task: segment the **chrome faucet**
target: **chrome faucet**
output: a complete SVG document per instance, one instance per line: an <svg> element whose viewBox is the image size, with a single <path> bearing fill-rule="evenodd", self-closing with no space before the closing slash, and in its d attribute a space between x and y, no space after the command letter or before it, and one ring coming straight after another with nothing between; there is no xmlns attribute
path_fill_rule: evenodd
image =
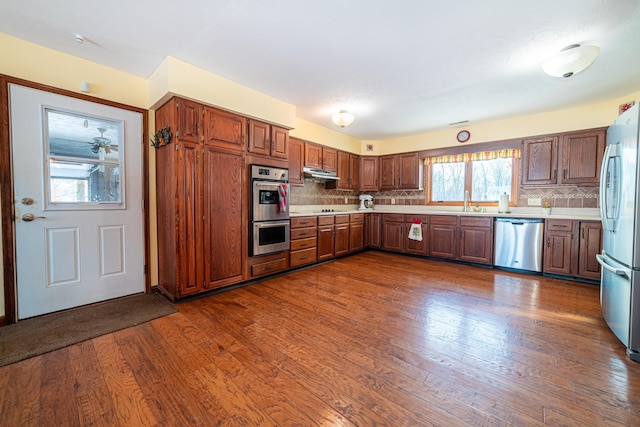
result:
<svg viewBox="0 0 640 427"><path fill-rule="evenodd" d="M470 195L468 190L465 190L464 193L464 203L463 212L468 212L468 203L470 200Z"/></svg>

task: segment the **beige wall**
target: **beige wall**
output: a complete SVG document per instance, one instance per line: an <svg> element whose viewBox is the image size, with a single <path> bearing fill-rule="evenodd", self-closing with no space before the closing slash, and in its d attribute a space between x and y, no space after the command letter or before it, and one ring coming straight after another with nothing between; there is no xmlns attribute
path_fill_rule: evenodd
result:
<svg viewBox="0 0 640 427"><path fill-rule="evenodd" d="M174 94L270 122L292 127L291 136L319 143L358 154L380 155L458 145L455 137L460 128L380 141L361 141L330 129L296 118L294 106L270 97L170 57L166 58L148 79L136 76L31 43L0 33L0 73L35 82L80 93L80 85L82 81L90 82L92 96L141 108L154 108ZM491 141L570 130L607 126L617 115L617 105L623 102L640 99L640 92L606 103L474 125L466 127L471 133L470 143ZM150 149L150 228L155 231L155 152ZM150 276L152 285L157 283L157 257L155 234L152 230ZM150 136L154 130L153 110L149 111ZM0 315L4 314L3 295L0 291ZM369 152L364 148L368 145L373 145L373 151Z"/></svg>

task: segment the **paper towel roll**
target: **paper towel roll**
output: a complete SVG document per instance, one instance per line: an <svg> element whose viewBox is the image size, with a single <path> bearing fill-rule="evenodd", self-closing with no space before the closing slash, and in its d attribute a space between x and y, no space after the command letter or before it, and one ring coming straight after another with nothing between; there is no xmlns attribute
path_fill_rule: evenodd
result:
<svg viewBox="0 0 640 427"><path fill-rule="evenodd" d="M499 206L498 210L501 214L502 213L508 212L509 206L509 195L505 193L499 196Z"/></svg>

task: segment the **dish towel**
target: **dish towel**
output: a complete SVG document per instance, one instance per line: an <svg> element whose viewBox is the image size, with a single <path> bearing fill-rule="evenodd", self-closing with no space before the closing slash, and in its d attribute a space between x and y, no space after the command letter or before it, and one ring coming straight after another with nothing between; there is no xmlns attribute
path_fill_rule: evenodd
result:
<svg viewBox="0 0 640 427"><path fill-rule="evenodd" d="M279 212L283 213L287 212L287 204L288 200L287 185L285 184L280 184L278 188L279 206Z"/></svg>
<svg viewBox="0 0 640 427"><path fill-rule="evenodd" d="M410 228L408 238L413 240L422 241L422 233L421 222L419 219L414 219Z"/></svg>

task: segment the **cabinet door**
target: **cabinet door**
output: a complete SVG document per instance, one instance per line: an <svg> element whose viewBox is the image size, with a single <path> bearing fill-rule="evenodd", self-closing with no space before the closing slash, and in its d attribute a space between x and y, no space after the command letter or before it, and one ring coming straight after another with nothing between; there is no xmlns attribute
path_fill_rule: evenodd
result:
<svg viewBox="0 0 640 427"><path fill-rule="evenodd" d="M268 156L270 153L271 144L270 139L270 126L266 123L254 120L248 120L248 134L249 139L248 150L249 152Z"/></svg>
<svg viewBox="0 0 640 427"><path fill-rule="evenodd" d="M381 248L381 218L380 214L367 214L365 221L366 225L366 232L365 239L367 247L376 248Z"/></svg>
<svg viewBox="0 0 640 427"><path fill-rule="evenodd" d="M314 144L309 143L305 143L305 155L304 166L309 168L322 169L322 146Z"/></svg>
<svg viewBox="0 0 640 427"><path fill-rule="evenodd" d="M385 190L392 189L396 188L396 168L395 163L396 159L394 155L390 156L383 156L379 158L379 190Z"/></svg>
<svg viewBox="0 0 640 427"><path fill-rule="evenodd" d="M459 239L460 243L458 259L462 261L486 264L492 264L493 235L491 228L477 227L463 227L461 226L458 231Z"/></svg>
<svg viewBox="0 0 640 427"><path fill-rule="evenodd" d="M422 241L413 240L408 238L409 231L413 223L409 222L405 224L405 236L404 234L405 242L405 252L412 254L426 256L428 255L428 244L429 240L428 231L428 226L424 222L420 224L422 231Z"/></svg>
<svg viewBox="0 0 640 427"><path fill-rule="evenodd" d="M349 232L350 226L347 222L346 224L337 224L334 226L335 236L335 248L334 252L335 256L341 256L345 255L349 253L349 245L350 241Z"/></svg>
<svg viewBox="0 0 640 427"><path fill-rule="evenodd" d="M571 251L572 233L550 231L545 233L544 262L543 271L549 273L567 275L571 275Z"/></svg>
<svg viewBox="0 0 640 427"><path fill-rule="evenodd" d="M455 259L457 254L456 255L457 242L455 238L457 226L453 225L439 224L431 222L429 226L429 248L428 250L429 256L451 259Z"/></svg>
<svg viewBox="0 0 640 427"><path fill-rule="evenodd" d="M570 133L563 135L561 144L562 150L562 169L559 173L558 182L560 184L599 185L600 177L600 173L605 147L605 129L591 131Z"/></svg>
<svg viewBox="0 0 640 427"><path fill-rule="evenodd" d="M245 138L246 120L244 117L209 107L204 107L204 116L205 130L204 141L206 145L241 151L245 151Z"/></svg>
<svg viewBox="0 0 640 427"><path fill-rule="evenodd" d="M353 190L359 190L359 167L360 163L359 160L359 156L354 154L349 154L349 188Z"/></svg>
<svg viewBox="0 0 640 427"><path fill-rule="evenodd" d="M600 264L596 261L596 254L601 253L602 243L602 228L600 222L594 221L592 222L580 222L580 228L578 266L577 275L588 279L599 280L601 276Z"/></svg>
<svg viewBox="0 0 640 427"><path fill-rule="evenodd" d="M398 181L397 188L402 189L418 189L422 188L422 173L421 175L422 168L420 164L419 153L416 152L412 153L396 154L398 172L397 170Z"/></svg>
<svg viewBox="0 0 640 427"><path fill-rule="evenodd" d="M199 135L201 114L203 106L194 102L185 100L178 100L178 114L179 126L177 130L177 139L182 142L188 142L199 143L200 141Z"/></svg>
<svg viewBox="0 0 640 427"><path fill-rule="evenodd" d="M349 157L349 153L341 151L337 151L337 174L340 179L336 181L332 181L327 184L332 184L331 188L342 189L350 189L349 176L349 168L350 164Z"/></svg>
<svg viewBox="0 0 640 427"><path fill-rule="evenodd" d="M522 185L534 185L555 184L557 181L557 162L558 140L558 136L546 137L548 138L528 139L523 141L522 166Z"/></svg>
<svg viewBox="0 0 640 427"><path fill-rule="evenodd" d="M271 134L270 141L271 145L270 150L270 155L275 158L284 159L284 160L288 159L289 154L288 150L289 142L289 133L287 129L278 126L272 125L271 128Z"/></svg>
<svg viewBox="0 0 640 427"><path fill-rule="evenodd" d="M178 297L194 294L204 290L204 259L202 255L204 251L203 238L204 234L202 216L202 175L203 171L200 146L196 143L182 141L179 147L179 163L177 185L177 194L181 197L175 197L178 204L178 216L177 220L178 236L176 260L178 281Z"/></svg>
<svg viewBox="0 0 640 427"><path fill-rule="evenodd" d="M404 250L403 242L404 238L404 222L394 222L386 221L385 222L383 218L382 227L382 248L386 250L399 252L403 252Z"/></svg>
<svg viewBox="0 0 640 427"><path fill-rule="evenodd" d="M243 275L245 258L242 244L246 239L245 227L242 220L244 216L243 207L243 189L244 161L242 153L217 149L213 147L206 146L203 154L204 162L204 209L201 215L204 222L204 251L198 256L205 259L205 286L210 289L242 281Z"/></svg>
<svg viewBox="0 0 640 427"><path fill-rule="evenodd" d="M326 147L322 147L322 169L328 171L332 171L337 172L337 158L338 150L332 148Z"/></svg>
<svg viewBox="0 0 640 427"><path fill-rule="evenodd" d="M318 262L323 261L334 258L335 237L334 236L334 225L329 225L327 226L318 226L317 247L317 256Z"/></svg>
<svg viewBox="0 0 640 427"><path fill-rule="evenodd" d="M357 223L350 223L349 230L349 252L354 252L362 250L364 247L364 222L359 222Z"/></svg>
<svg viewBox="0 0 640 427"><path fill-rule="evenodd" d="M304 142L294 138L290 138L289 143L289 184L303 184L304 182L303 178L304 150Z"/></svg>
<svg viewBox="0 0 640 427"><path fill-rule="evenodd" d="M378 158L374 156L360 156L359 177L359 190L364 191L378 191Z"/></svg>

